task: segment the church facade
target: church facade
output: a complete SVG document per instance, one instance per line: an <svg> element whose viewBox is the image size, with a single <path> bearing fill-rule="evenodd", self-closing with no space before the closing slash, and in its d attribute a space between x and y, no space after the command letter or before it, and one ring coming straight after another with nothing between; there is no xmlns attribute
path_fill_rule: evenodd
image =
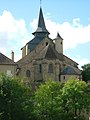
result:
<svg viewBox="0 0 90 120"><path fill-rule="evenodd" d="M63 39L58 32L57 35L55 39L53 39L49 38L49 34L50 34L46 28L44 19L43 14L41 6L40 8L38 23L38 26L35 32L31 33L34 35L34 38L28 42L25 46L21 48L22 52L22 58L16 63L17 65L16 71L16 75L22 78L24 78L30 81L30 80L36 82L40 82L44 81L48 79L52 79L52 80L64 82L68 80L70 77L74 77L80 79L81 79L81 71L78 67L78 63L77 63L63 54Z"/></svg>

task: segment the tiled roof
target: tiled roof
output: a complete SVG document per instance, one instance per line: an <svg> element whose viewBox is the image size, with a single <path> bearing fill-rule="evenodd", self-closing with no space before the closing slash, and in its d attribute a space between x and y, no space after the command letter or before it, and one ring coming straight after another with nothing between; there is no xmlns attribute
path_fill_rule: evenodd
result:
<svg viewBox="0 0 90 120"><path fill-rule="evenodd" d="M73 62L78 65L79 65L79 64L70 58L63 54L64 58L64 61L67 61L67 59Z"/></svg>
<svg viewBox="0 0 90 120"><path fill-rule="evenodd" d="M0 54L0 64L14 64L16 63L1 53Z"/></svg>
<svg viewBox="0 0 90 120"><path fill-rule="evenodd" d="M41 59L43 58L48 59L58 59L62 61L63 61L63 55L58 53L53 46L49 45L47 45L39 54L36 58Z"/></svg>
<svg viewBox="0 0 90 120"><path fill-rule="evenodd" d="M62 70L61 75L78 75L78 73L74 70L75 69L70 66L66 66L68 67L65 67L63 71Z"/></svg>
<svg viewBox="0 0 90 120"><path fill-rule="evenodd" d="M31 51L45 38L43 37L34 37L32 40L27 43L30 50Z"/></svg>

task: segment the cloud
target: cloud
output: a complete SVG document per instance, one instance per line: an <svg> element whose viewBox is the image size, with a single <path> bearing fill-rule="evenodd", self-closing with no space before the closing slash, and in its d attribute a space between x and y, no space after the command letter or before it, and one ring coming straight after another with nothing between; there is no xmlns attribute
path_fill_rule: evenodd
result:
<svg viewBox="0 0 90 120"><path fill-rule="evenodd" d="M10 53L12 49L15 53L15 61L19 60L21 56L21 47L22 47L30 40L32 35L26 27L26 21L25 23L24 19L16 19L10 12L5 10L0 17L0 52L2 52L4 54L9 56L10 58ZM61 36L64 40L64 50L72 49L76 47L77 45L82 44L89 42L90 42L90 32L89 34L90 28L90 24L86 25L88 26L83 26L80 22L80 18L76 18L72 20L72 23L70 23L67 21L66 21L62 23L57 23L53 21L50 19L50 15L48 12L45 18L46 27L47 29L50 33L50 37L53 39L56 37L57 33L58 32L59 32ZM34 19L30 24L31 31L33 32L35 31L37 27L38 19ZM81 58L74 61L78 62L76 61L78 60L80 63L80 67L82 63L83 64L87 63L90 61L86 58ZM48 15L49 17L47 17Z"/></svg>
<svg viewBox="0 0 90 120"><path fill-rule="evenodd" d="M73 19L73 26L76 27L82 27L82 25L80 23L80 18L75 18L77 19Z"/></svg>
<svg viewBox="0 0 90 120"><path fill-rule="evenodd" d="M49 19L45 19L46 27L50 33L50 37L53 38L55 38L57 33L58 32L59 32L61 36L64 40L64 50L75 48L77 45L82 44L89 42L90 42L90 32L89 34L90 28L90 24L86 25L88 26L83 26L80 22L80 18L75 18L77 19L73 19L72 22L73 23L66 22L60 23L62 24L58 23L57 23ZM39 20L35 19L31 22L30 26L31 25L32 28L33 26L33 29L36 29L37 21Z"/></svg>
<svg viewBox="0 0 90 120"><path fill-rule="evenodd" d="M82 25L78 23L77 22L77 27L74 27L75 23L75 19L73 19L74 23L72 24L68 23L70 22L65 22L61 24L57 23L56 25L56 23L49 20L46 21L48 30L50 30L51 36L52 38L56 36L55 35L57 32L58 30L59 32L63 38L64 40L64 50L72 48L74 48L79 44L83 44L90 41L90 32L89 34L90 29L90 25L83 27L83 25Z"/></svg>
<svg viewBox="0 0 90 120"><path fill-rule="evenodd" d="M21 47L27 43L25 42L28 42L30 37L29 33L26 27L25 21L22 19L15 19L12 14L8 11L4 10L2 15L0 17L0 52L4 53L2 54L7 54L9 55L11 51L11 50L15 51L15 55L18 56L19 53L20 55L20 51ZM17 57L14 58L17 60Z"/></svg>
<svg viewBox="0 0 90 120"><path fill-rule="evenodd" d="M90 60L86 58L82 58L84 59L80 59L79 62L80 63L79 65L80 69L83 65L90 63Z"/></svg>

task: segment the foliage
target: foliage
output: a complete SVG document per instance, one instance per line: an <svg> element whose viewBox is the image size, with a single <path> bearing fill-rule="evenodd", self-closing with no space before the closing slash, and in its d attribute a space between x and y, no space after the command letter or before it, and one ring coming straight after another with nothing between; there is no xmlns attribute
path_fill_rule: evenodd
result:
<svg viewBox="0 0 90 120"><path fill-rule="evenodd" d="M31 89L20 81L23 81L15 78L13 78L3 75L1 75L0 78L0 120L67 120L74 120L74 117L77 117L77 120L84 120L84 118L81 113L85 111L85 109L88 113L90 109L90 83L86 84L86 82L77 80L72 78L65 83L66 84L62 84L59 82L53 81L51 80L47 81L39 86L36 90L35 92L31 93Z"/></svg>
<svg viewBox="0 0 90 120"><path fill-rule="evenodd" d="M35 111L36 117L40 120L40 119L47 120L65 120L67 117L67 120L73 120L75 116L76 118L77 116L77 120L83 120L84 116L82 119L81 115L83 115L80 113L87 109L88 110L89 110L90 104L90 97L87 93L87 85L84 81L80 81L72 78L66 82L63 86L61 85L63 84L52 81L49 81L42 85L36 90L35 97Z"/></svg>
<svg viewBox="0 0 90 120"><path fill-rule="evenodd" d="M24 85L24 84L20 82L20 80L13 78L3 75L0 75L0 120L23 120L21 119L25 120L29 120L31 113L30 107L31 105L31 99L29 93L30 95L30 89ZM26 112L28 111L30 110L30 112Z"/></svg>
<svg viewBox="0 0 90 120"><path fill-rule="evenodd" d="M86 110L89 104L90 106L90 103L88 103L88 97L86 92L87 86L87 85L84 81L80 81L75 79L76 80L72 79L70 80L68 80L65 84L63 88L63 93L62 91L63 99L64 103L62 104L64 104L65 112L70 113L71 113L75 116L79 116L83 110L84 112L85 108Z"/></svg>
<svg viewBox="0 0 90 120"><path fill-rule="evenodd" d="M46 82L46 83L41 85L36 91L35 96L35 103L36 101L35 106L35 113L37 117L38 118L42 120L43 118L43 120L46 119L50 119L48 120L53 119L54 115L58 114L57 113L57 110L56 99L62 87L62 86L61 84L50 80L51 81Z"/></svg>
<svg viewBox="0 0 90 120"><path fill-rule="evenodd" d="M90 112L90 83L87 83L86 96L86 98L85 96L87 103L86 101L86 106L88 107L86 107L87 109L86 108L87 112ZM88 98L88 99L87 100L87 98Z"/></svg>
<svg viewBox="0 0 90 120"><path fill-rule="evenodd" d="M88 81L90 81L90 64L84 64L86 65L82 66L83 71L82 72L82 79L87 82Z"/></svg>

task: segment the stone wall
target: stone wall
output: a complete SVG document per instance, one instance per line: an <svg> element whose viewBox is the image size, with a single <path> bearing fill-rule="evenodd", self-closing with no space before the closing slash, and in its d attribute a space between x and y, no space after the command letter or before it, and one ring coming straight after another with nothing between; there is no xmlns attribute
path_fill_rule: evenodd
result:
<svg viewBox="0 0 90 120"><path fill-rule="evenodd" d="M3 73L8 75L15 76L16 75L16 71L17 65L11 64L1 64L0 67L0 73Z"/></svg>

